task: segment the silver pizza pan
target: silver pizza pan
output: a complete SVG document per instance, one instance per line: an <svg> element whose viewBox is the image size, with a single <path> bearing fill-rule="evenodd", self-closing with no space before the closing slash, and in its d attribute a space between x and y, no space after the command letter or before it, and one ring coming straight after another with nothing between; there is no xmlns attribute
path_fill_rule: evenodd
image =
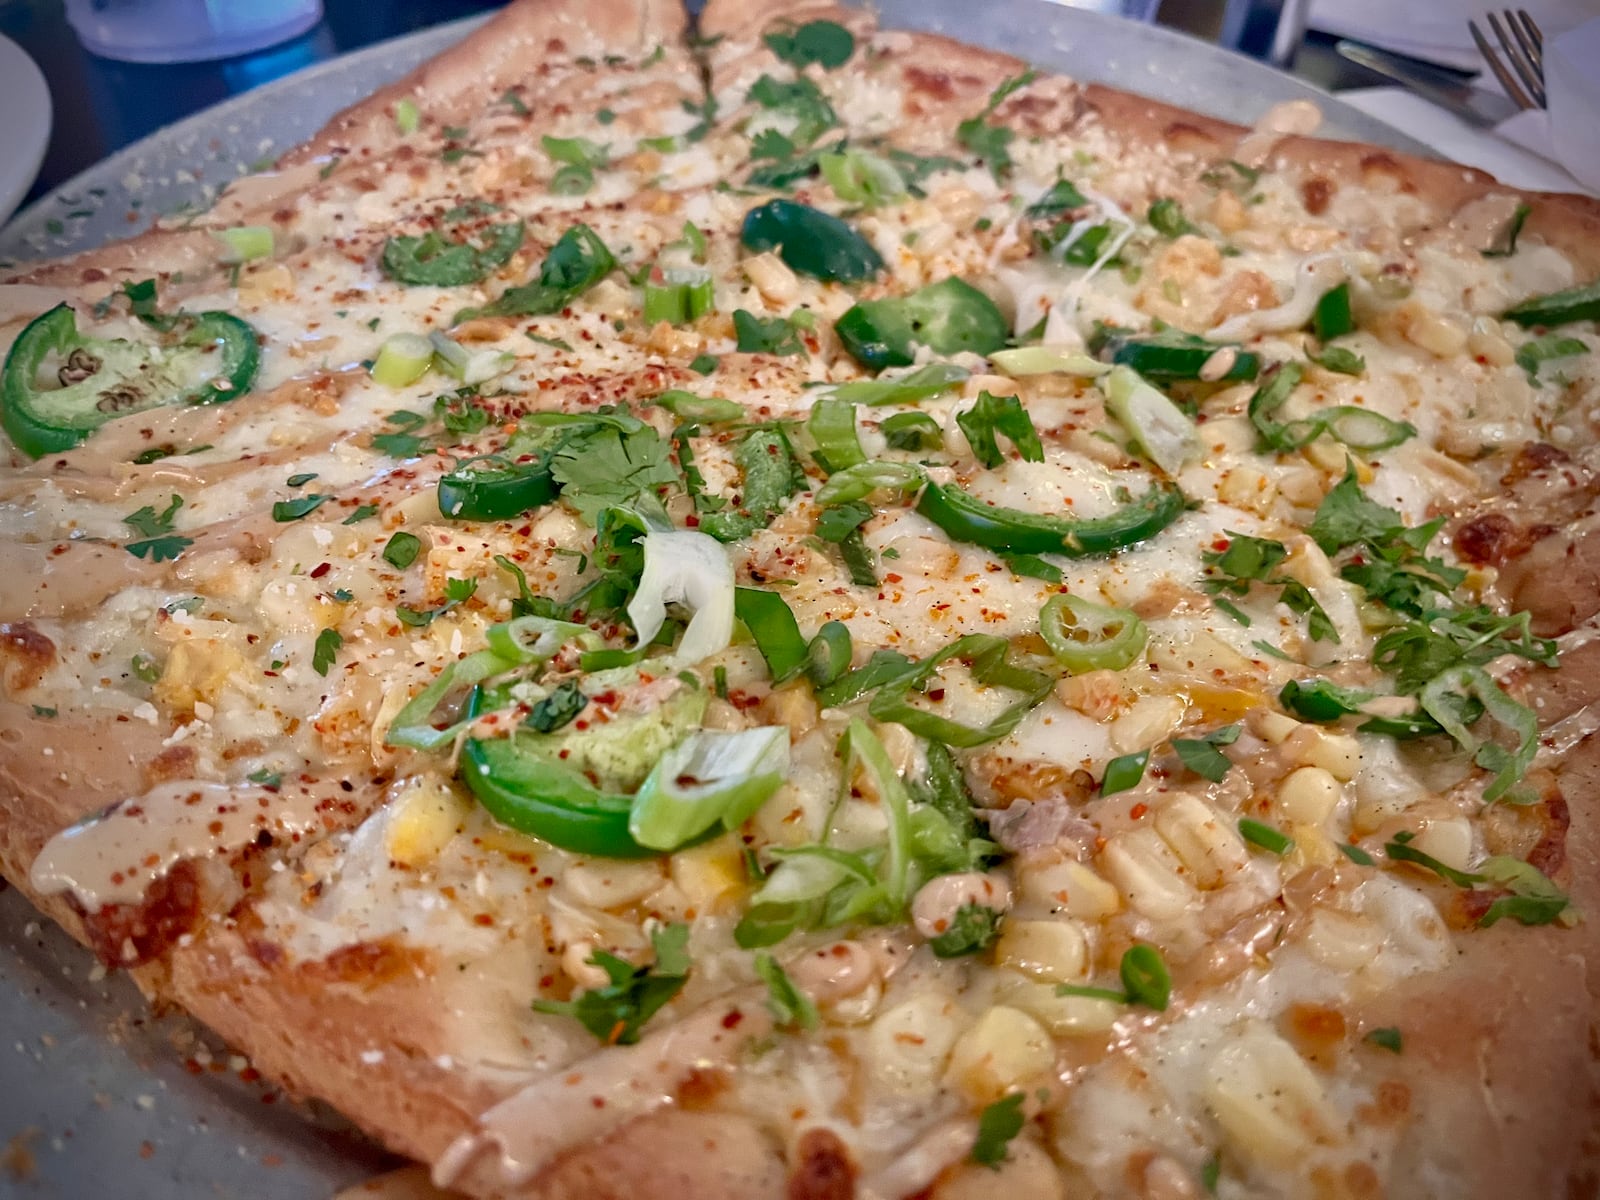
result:
<svg viewBox="0 0 1600 1200"><path fill-rule="evenodd" d="M390 1165L390 1160L328 1112L291 1102L253 1079L253 1071L210 1034L178 1016L152 1017L135 989L121 976L106 976L83 950L36 913L14 889L0 890L0 1197L34 1200L211 1200L320 1200ZM0 264L82 251L137 231L158 217L202 208L227 181L311 136L330 116L465 36L481 17L413 34L313 67L202 112L112 156L24 210L0 234ZM1427 149L1357 110L1285 74L1174 32L1038 0L878 0L883 25L955 35L1075 76L1140 92L1178 106L1248 124L1277 102L1308 98L1322 105L1327 136L1373 142L1424 155Z"/></svg>

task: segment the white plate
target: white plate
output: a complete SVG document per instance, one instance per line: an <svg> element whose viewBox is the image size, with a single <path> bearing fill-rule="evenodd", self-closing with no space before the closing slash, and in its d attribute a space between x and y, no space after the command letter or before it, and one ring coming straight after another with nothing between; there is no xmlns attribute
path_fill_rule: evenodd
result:
<svg viewBox="0 0 1600 1200"><path fill-rule="evenodd" d="M52 110L49 91L45 79L30 57L13 41L0 35L0 150L0 225L13 212L35 179L43 159L50 135Z"/></svg>

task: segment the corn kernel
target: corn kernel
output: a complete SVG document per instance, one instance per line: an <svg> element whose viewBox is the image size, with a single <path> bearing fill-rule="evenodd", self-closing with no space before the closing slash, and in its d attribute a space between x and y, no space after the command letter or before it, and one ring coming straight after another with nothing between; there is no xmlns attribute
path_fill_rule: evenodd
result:
<svg viewBox="0 0 1600 1200"><path fill-rule="evenodd" d="M1085 864L1069 859L1041 862L1036 859L1021 864L1018 873L1022 899L1049 912L1063 912L1080 920L1093 922L1117 912L1121 907L1121 898L1115 887Z"/></svg>
<svg viewBox="0 0 1600 1200"><path fill-rule="evenodd" d="M1136 701L1112 722L1109 733L1110 741L1117 753L1124 754L1146 749L1166 739L1181 723L1186 710L1186 702L1177 696L1165 695L1147 695Z"/></svg>
<svg viewBox="0 0 1600 1200"><path fill-rule="evenodd" d="M1001 1197L1026 1197L1030 1200L1066 1200L1066 1186L1061 1173L1045 1150L1027 1138L1017 1138L1008 1144L1006 1160L992 1167L969 1163L960 1164L939 1177L935 1192L940 1200L997 1200Z"/></svg>
<svg viewBox="0 0 1600 1200"><path fill-rule="evenodd" d="M1298 768L1290 773L1279 786L1274 806L1281 818L1287 821L1319 826L1331 816L1340 800L1342 791L1339 781L1325 768L1312 766Z"/></svg>
<svg viewBox="0 0 1600 1200"><path fill-rule="evenodd" d="M391 802L385 836L388 858L407 867L417 868L433 860L459 831L471 812L471 802L457 792L448 782L424 776L404 787Z"/></svg>
<svg viewBox="0 0 1600 1200"><path fill-rule="evenodd" d="M1076 982L1086 976L1088 965L1088 941L1082 929L1074 920L1012 920L1005 921L995 948L996 962L1040 979L1058 983Z"/></svg>
<svg viewBox="0 0 1600 1200"><path fill-rule="evenodd" d="M1175 853L1199 888L1220 888L1248 867L1249 855L1240 837L1206 802L1195 796L1184 795L1173 798L1156 813L1155 826L1161 837Z"/></svg>
<svg viewBox="0 0 1600 1200"><path fill-rule="evenodd" d="M1123 832L1110 839L1102 854L1103 865L1112 882L1117 885L1130 907L1156 920L1173 919L1183 914L1195 898L1195 891L1184 877L1184 866L1155 829L1142 828Z"/></svg>
<svg viewBox="0 0 1600 1200"><path fill-rule="evenodd" d="M1212 1110L1235 1152L1256 1165L1279 1168L1291 1165L1316 1145L1332 1142L1338 1128L1338 1117L1314 1072L1284 1039L1266 1030L1253 1030L1225 1047L1212 1061L1207 1097Z"/></svg>
<svg viewBox="0 0 1600 1200"><path fill-rule="evenodd" d="M1044 983L1003 970L999 975L998 998L1006 1004L1022 1010L1044 1025L1054 1035L1060 1037L1092 1036L1109 1030L1126 1011L1126 1007L1116 1001L1096 997L1059 995L1054 984Z"/></svg>
<svg viewBox="0 0 1600 1200"><path fill-rule="evenodd" d="M581 904L602 909L617 908L637 901L657 888L662 881L661 867L654 861L629 862L618 859L599 862L577 864L567 870L561 881L562 889Z"/></svg>
<svg viewBox="0 0 1600 1200"><path fill-rule="evenodd" d="M1313 957L1328 967L1343 971L1355 971L1372 961L1382 948L1383 930L1371 920L1335 909L1319 909L1312 913L1304 934L1306 948Z"/></svg>
<svg viewBox="0 0 1600 1200"><path fill-rule="evenodd" d="M1354 778L1360 767L1361 757L1360 744L1356 738L1348 735L1332 733L1308 725L1295 734L1289 743L1299 762L1303 765L1320 767L1329 772L1340 782L1347 782Z"/></svg>
<svg viewBox="0 0 1600 1200"><path fill-rule="evenodd" d="M1466 816L1457 816L1425 819L1410 845L1418 850L1457 870L1465 871L1469 869L1473 853L1473 834L1471 824Z"/></svg>
<svg viewBox="0 0 1600 1200"><path fill-rule="evenodd" d="M951 997L937 992L924 992L882 1013L873 1023L867 1034L867 1054L872 1070L872 1078L899 1092L914 1094L923 1092L939 1078L964 1024L965 1015Z"/></svg>
<svg viewBox="0 0 1600 1200"><path fill-rule="evenodd" d="M1267 708L1256 708L1247 717L1247 723L1252 733L1272 745L1281 744L1299 728L1302 723L1287 715Z"/></svg>
<svg viewBox="0 0 1600 1200"><path fill-rule="evenodd" d="M726 834L713 840L677 851L670 858L670 878L683 892L688 905L702 910L711 907L719 897L745 885L745 873L740 841L732 834Z"/></svg>
<svg viewBox="0 0 1600 1200"><path fill-rule="evenodd" d="M987 1010L954 1044L945 1078L977 1103L986 1104L999 1099L1009 1092L1041 1080L1051 1072L1055 1061L1054 1045L1047 1030L1024 1011L1007 1006L996 1006Z"/></svg>

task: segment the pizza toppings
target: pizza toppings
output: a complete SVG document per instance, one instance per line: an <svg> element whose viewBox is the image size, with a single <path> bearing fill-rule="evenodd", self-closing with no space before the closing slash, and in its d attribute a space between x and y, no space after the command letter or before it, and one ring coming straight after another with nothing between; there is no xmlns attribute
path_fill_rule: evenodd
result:
<svg viewBox="0 0 1600 1200"><path fill-rule="evenodd" d="M67 716L76 694L171 742L161 768L285 789L347 761L394 789L260 853L242 911L295 969L383 937L438 961L416 975L450 1037L448 1074L507 1096L439 1164L479 1193L530 1178L565 1149L674 1102L745 1114L765 1134L836 1115L838 1158L880 1195L1074 1174L1099 1191L1304 1190L1305 1173L1387 1161L1393 1136L1362 1115L1370 1080L1347 1069L1367 998L1443 965L1476 927L1571 920L1540 769L1538 725L1514 664L1553 664L1556 646L1499 601L1494 569L1437 536L1462 502L1487 492L1459 431L1510 441L1570 416L1592 373L1592 333L1486 314L1572 277L1552 248L1510 236L1505 259L1442 262L1410 240L1412 196L1381 197L1354 239L1344 193L1293 171L1126 148L1071 85L1024 75L999 81L912 66L898 43L821 21L768 28L763 43L707 48L713 93L641 106L629 63L600 96L518 96L436 132L414 117L418 172L348 193L336 172L272 261L247 257L228 293L264 331L267 373L347 372L343 390L295 388L182 463L120 448L117 507L99 512L75 457L34 507L66 517L16 516L18 537L106 539L124 567L163 566L97 613L93 647L66 621L32 697ZM1309 996L1336 1029L1310 1054L1290 1017ZM353 255L289 253L336 214ZM1572 290L1532 301L1547 318L1587 309ZM521 115L549 123L539 158Z"/></svg>
<svg viewBox="0 0 1600 1200"><path fill-rule="evenodd" d="M249 390L260 361L256 331L237 317L217 310L155 319L159 342L85 337L78 329L76 312L64 303L37 318L13 341L0 374L0 417L12 442L32 457L69 450L113 418L162 406L200 405L233 399Z"/></svg>

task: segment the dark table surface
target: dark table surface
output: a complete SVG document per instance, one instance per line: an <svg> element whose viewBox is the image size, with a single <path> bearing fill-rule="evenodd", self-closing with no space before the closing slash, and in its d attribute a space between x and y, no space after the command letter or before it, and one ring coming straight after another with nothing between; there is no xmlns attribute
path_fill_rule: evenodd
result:
<svg viewBox="0 0 1600 1200"><path fill-rule="evenodd" d="M325 0L325 17L305 35L255 53L218 61L157 66L116 62L93 56L83 49L65 18L62 0L0 0L0 33L19 43L41 68L50 87L55 116L46 158L25 203L45 194L114 151L200 109L314 63L389 38L498 7L505 0ZM1298 54L1294 72L1321 86L1351 86L1384 81L1332 54L1331 39L1312 33Z"/></svg>

